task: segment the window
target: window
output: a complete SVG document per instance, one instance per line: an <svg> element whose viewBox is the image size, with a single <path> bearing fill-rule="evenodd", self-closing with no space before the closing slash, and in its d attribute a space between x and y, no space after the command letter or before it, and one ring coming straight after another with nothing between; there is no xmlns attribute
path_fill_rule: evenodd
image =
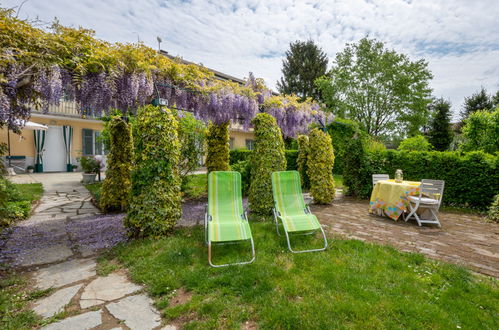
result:
<svg viewBox="0 0 499 330"><path fill-rule="evenodd" d="M102 142L99 141L98 138L100 135L100 131L97 131L89 129L82 129L82 152L84 156L95 155L103 155L103 147Z"/></svg>
<svg viewBox="0 0 499 330"><path fill-rule="evenodd" d="M253 150L254 146L254 140L248 139L246 139L246 148L249 150Z"/></svg>
<svg viewBox="0 0 499 330"><path fill-rule="evenodd" d="M231 136L229 143L230 148L231 150L234 149L234 143L235 139L232 137Z"/></svg>

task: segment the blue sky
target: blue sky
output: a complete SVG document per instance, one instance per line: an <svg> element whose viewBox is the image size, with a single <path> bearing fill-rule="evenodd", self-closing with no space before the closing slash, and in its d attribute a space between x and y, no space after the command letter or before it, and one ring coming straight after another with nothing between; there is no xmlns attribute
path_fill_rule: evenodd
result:
<svg viewBox="0 0 499 330"><path fill-rule="evenodd" d="M347 42L354 42L367 35L384 41L388 47L407 54L414 60L425 57L435 77L431 83L435 96L447 98L453 103L453 112L458 113L465 98L483 86L491 93L499 90L499 34L497 24L499 13L499 2L495 0L469 1L417 0L347 0L343 1L233 0L204 1L193 0L29 0L22 7L18 17L50 21L56 16L63 25L82 26L96 30L97 37L110 41L129 42L140 40L157 49L156 35L163 39L162 48L172 54L226 73L243 78L251 71L258 77L263 77L272 89L280 76L283 56L291 41L312 38L330 56L330 66L337 51L341 51ZM20 0L1 1L1 7L14 7L20 4Z"/></svg>

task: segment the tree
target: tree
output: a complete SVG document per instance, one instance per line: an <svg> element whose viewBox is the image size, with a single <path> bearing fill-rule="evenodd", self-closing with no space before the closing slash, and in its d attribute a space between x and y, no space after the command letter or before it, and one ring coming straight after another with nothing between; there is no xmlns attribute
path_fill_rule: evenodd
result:
<svg viewBox="0 0 499 330"><path fill-rule="evenodd" d="M277 83L277 87L280 93L285 94L296 94L303 100L309 97L318 99L319 94L314 82L318 78L322 76L326 73L328 61L327 55L311 40L306 41L297 41L290 44L290 48L286 53L286 57L283 61L283 65L282 72L283 76Z"/></svg>
<svg viewBox="0 0 499 330"><path fill-rule="evenodd" d="M124 220L124 224L128 231L130 236L139 237L158 237L169 233L174 227L181 214L181 199L179 171L180 144L178 138L178 122L170 109L148 105L138 109L137 119L133 127L133 137L135 150L134 161L134 167L132 171L132 184L130 202L127 215Z"/></svg>
<svg viewBox="0 0 499 330"><path fill-rule="evenodd" d="M417 135L406 139L401 142L398 148L399 151L428 151L432 149L432 146L424 136L420 135Z"/></svg>
<svg viewBox="0 0 499 330"><path fill-rule="evenodd" d="M276 171L282 171L286 170L286 160L284 148L284 144L281 131L277 125L275 118L268 114L264 113L259 113L252 121L254 126L255 146L250 159L251 173L251 180L248 199L252 213L263 215L270 215L274 206L272 190L271 174Z"/></svg>
<svg viewBox="0 0 499 330"><path fill-rule="evenodd" d="M357 44L348 44L344 50L336 55L335 62L327 76L318 79L316 83L321 92L322 100L337 116L357 120L367 133L376 137L381 137L385 133L403 132L412 135L416 135L421 127L427 122L431 91L429 84L432 75L425 60L410 61L407 55L398 53L393 50L386 50L384 44L374 39L363 38Z"/></svg>
<svg viewBox="0 0 499 330"><path fill-rule="evenodd" d="M329 204L334 200L335 194L334 180L333 175L334 155L331 137L329 134L315 127L309 134L309 144L307 164L307 172L310 182L310 192L315 203L320 204Z"/></svg>
<svg viewBox="0 0 499 330"><path fill-rule="evenodd" d="M479 110L493 110L494 106L492 97L488 95L486 89L483 87L481 87L480 91L474 93L469 97L465 97L463 109L461 112L461 116L463 121L469 117L473 113Z"/></svg>
<svg viewBox="0 0 499 330"><path fill-rule="evenodd" d="M108 158L106 174L106 178L103 183L100 201L100 206L105 212L114 210L123 211L128 207L129 201L129 197L131 186L131 175L133 156L133 145L130 125L118 116L114 116L108 123L108 133L110 140L110 151Z"/></svg>
<svg viewBox="0 0 499 330"><path fill-rule="evenodd" d="M450 102L441 98L434 101L430 106L430 111L434 114L430 124L430 128L428 133L429 141L437 151L444 151L448 149L452 140L452 133L450 127L450 117L451 115L450 110L451 106Z"/></svg>
<svg viewBox="0 0 499 330"><path fill-rule="evenodd" d="M494 107L499 107L499 89L494 96L493 95L492 100Z"/></svg>
<svg viewBox="0 0 499 330"><path fill-rule="evenodd" d="M215 171L226 171L230 170L229 162L230 158L230 144L229 146L230 139L228 126L228 122L217 125L212 123L211 122L208 128L207 139L207 152L206 165L208 172Z"/></svg>
<svg viewBox="0 0 499 330"><path fill-rule="evenodd" d="M492 154L499 151L499 106L493 113L486 110L478 110L474 112L465 120L465 124L462 130L464 141L460 148L464 151L475 151L480 150Z"/></svg>

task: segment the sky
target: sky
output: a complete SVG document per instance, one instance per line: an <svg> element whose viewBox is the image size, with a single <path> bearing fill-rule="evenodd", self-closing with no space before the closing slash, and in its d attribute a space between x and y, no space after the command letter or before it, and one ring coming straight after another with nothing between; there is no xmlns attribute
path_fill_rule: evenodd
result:
<svg viewBox="0 0 499 330"><path fill-rule="evenodd" d="M76 27L81 26L95 30L98 38L113 42L135 42L139 40L157 49L157 35L163 40L160 48L176 56L240 78L247 77L250 71L257 77L264 78L268 86L275 89L276 82L281 76L282 61L290 43L299 40L313 39L329 56L329 68L333 64L336 53L341 51L347 43L353 43L367 35L384 42L388 48L407 54L411 60L426 59L434 76L430 84L434 95L451 101L455 120L461 108L465 97L484 87L492 94L499 90L499 0L477 0L473 1L457 0L339 0L311 1L272 0L81 0L27 0L18 13L20 18L39 19L47 23L57 17L62 24ZM10 8L21 5L22 0L0 1L0 6Z"/></svg>

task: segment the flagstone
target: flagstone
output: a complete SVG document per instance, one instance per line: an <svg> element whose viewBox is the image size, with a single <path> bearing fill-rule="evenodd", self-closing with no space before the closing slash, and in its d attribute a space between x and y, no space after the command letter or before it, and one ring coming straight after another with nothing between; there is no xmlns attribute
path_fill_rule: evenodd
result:
<svg viewBox="0 0 499 330"><path fill-rule="evenodd" d="M127 279L125 275L113 273L105 277L98 277L86 286L80 298L80 304L81 308L86 308L117 299L142 289L142 287L132 283Z"/></svg>
<svg viewBox="0 0 499 330"><path fill-rule="evenodd" d="M41 299L35 302L33 309L34 312L44 317L50 317L62 311L63 311L64 307L68 304L82 286L84 284L80 284L62 289L61 289L49 296Z"/></svg>

